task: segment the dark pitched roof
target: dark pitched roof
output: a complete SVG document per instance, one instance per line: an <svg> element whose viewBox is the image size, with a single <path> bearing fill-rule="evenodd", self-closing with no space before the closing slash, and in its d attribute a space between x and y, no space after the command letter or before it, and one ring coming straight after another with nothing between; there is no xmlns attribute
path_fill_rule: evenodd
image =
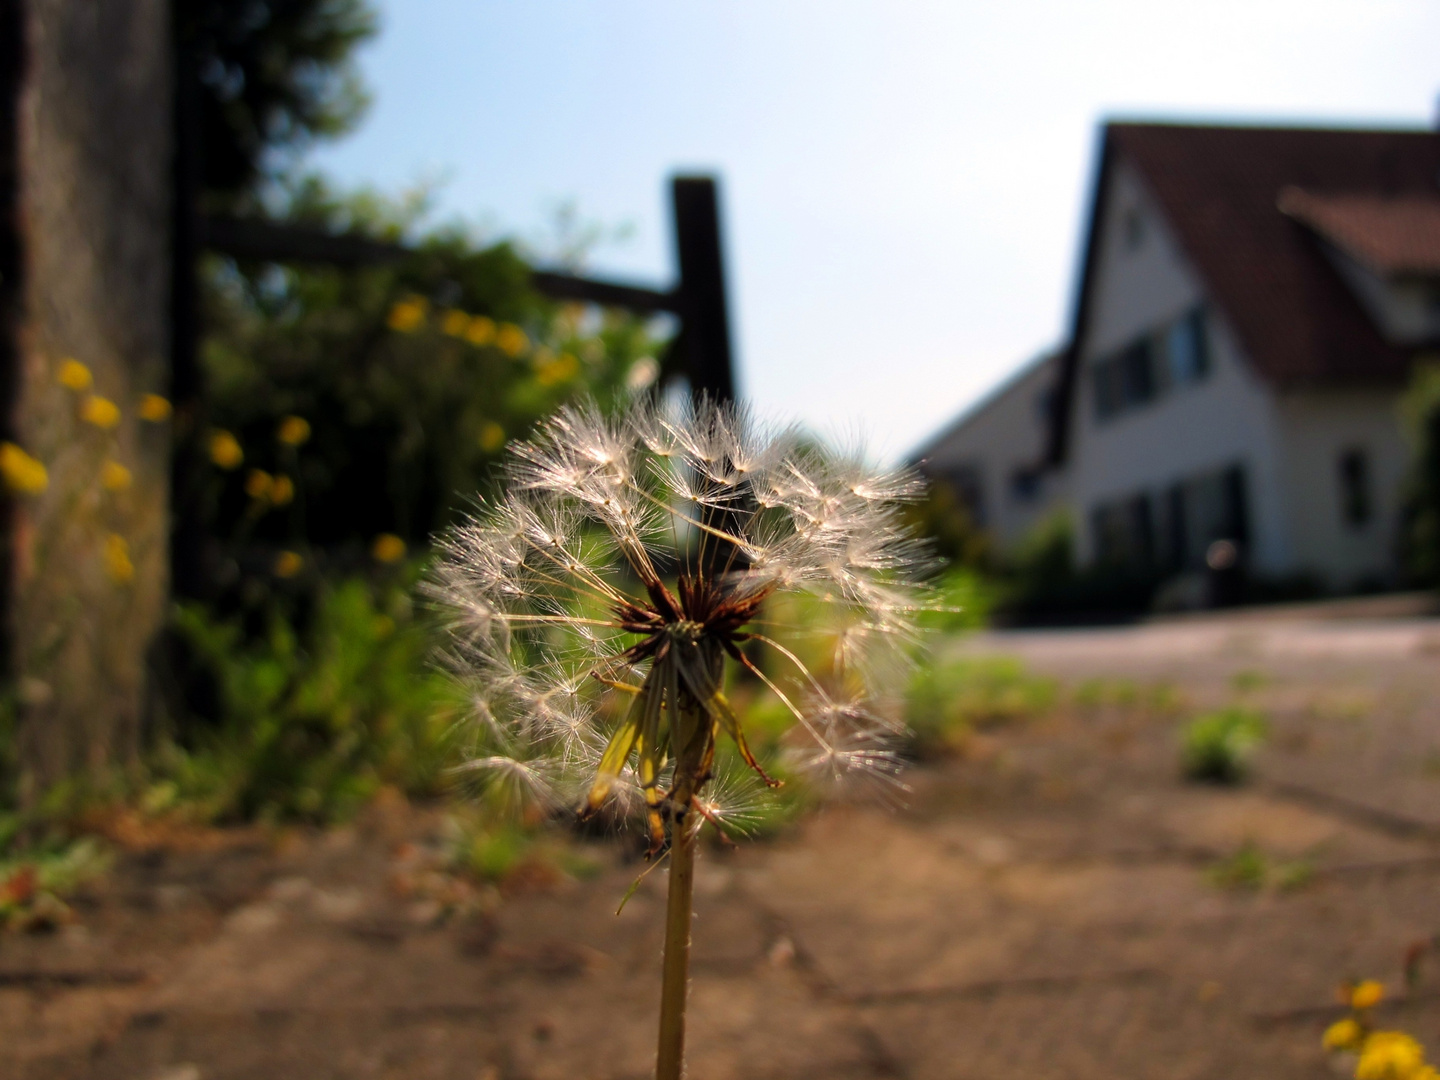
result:
<svg viewBox="0 0 1440 1080"><path fill-rule="evenodd" d="M1389 199L1432 199L1440 189L1440 133L1425 131L1373 131L1114 123L1106 125L1071 336L1071 350L1061 374L1061 399L1048 457L1054 465L1064 459L1078 363L1077 343L1083 341L1106 187L1116 159L1121 157L1137 170L1162 208L1210 297L1228 318L1259 375L1279 385L1397 383L1405 379L1412 351L1386 342L1327 258L1308 228L1279 210L1281 192L1293 187L1320 198L1361 195Z"/></svg>
<svg viewBox="0 0 1440 1080"><path fill-rule="evenodd" d="M1307 226L1362 265L1386 277L1440 277L1440 189L1425 195L1316 194L1293 186L1282 190L1277 205L1282 212Z"/></svg>

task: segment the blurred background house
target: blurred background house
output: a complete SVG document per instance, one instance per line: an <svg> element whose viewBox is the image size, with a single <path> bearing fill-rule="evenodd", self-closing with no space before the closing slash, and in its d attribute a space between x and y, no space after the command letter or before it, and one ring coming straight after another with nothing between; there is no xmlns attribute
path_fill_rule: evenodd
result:
<svg viewBox="0 0 1440 1080"><path fill-rule="evenodd" d="M1037 521L1060 512L1070 516L1076 566L1154 582L1161 605L1190 606L1206 599L1194 575L1233 552L1248 577L1283 591L1363 591L1401 584L1403 494L1410 455L1402 430L1399 398L1415 365L1440 343L1440 134L1427 131L1294 129L1113 123L1104 127L1069 341L1058 353L1041 358L913 455L931 478L948 483L1001 553L1014 551Z"/></svg>

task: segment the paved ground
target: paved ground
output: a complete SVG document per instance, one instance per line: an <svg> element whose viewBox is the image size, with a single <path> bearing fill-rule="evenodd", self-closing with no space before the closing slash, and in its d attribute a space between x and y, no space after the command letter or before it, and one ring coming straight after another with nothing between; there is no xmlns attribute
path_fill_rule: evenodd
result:
<svg viewBox="0 0 1440 1080"><path fill-rule="evenodd" d="M699 880L690 1075L696 1078L1298 1078L1330 1075L1316 1044L1342 977L1375 975L1397 988L1403 951L1440 930L1440 623L1417 620L1317 623L1210 619L1117 630L996 634L968 640L960 651L1014 656L1073 687L1098 678L1112 689L1046 718L983 733L963 759L916 770L909 808L832 807L783 839L704 856ZM584 882L539 883L501 899L490 916L436 923L433 904L393 888L407 842L434 824L424 813L378 810L354 829L273 845L245 836L218 850L167 851L128 859L86 905L82 924L50 937L0 938L0 1077L102 1080L222 1080L269 1077L642 1078L650 1068L664 877L652 874L618 919L613 909L638 867L598 846L602 873ZM1193 786L1176 776L1176 729L1193 711L1240 700L1268 711L1274 731L1253 783L1236 791ZM1381 1014L1440 1051L1440 955L1429 978ZM1220 889L1209 872L1249 844L1271 880L1259 891ZM1146 705L1180 695L1179 712Z"/></svg>

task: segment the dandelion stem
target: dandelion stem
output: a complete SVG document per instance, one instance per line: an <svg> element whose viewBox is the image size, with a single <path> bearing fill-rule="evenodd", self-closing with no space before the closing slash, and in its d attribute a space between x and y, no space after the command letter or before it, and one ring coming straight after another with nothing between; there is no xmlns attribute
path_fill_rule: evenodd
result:
<svg viewBox="0 0 1440 1080"><path fill-rule="evenodd" d="M675 822L672 828L659 1035L656 1072L656 1080L678 1080L682 1077L694 875L697 832L682 819Z"/></svg>

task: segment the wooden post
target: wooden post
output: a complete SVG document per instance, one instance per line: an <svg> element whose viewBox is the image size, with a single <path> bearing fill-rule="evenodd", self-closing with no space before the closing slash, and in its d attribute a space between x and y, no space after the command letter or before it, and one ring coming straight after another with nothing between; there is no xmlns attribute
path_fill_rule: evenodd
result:
<svg viewBox="0 0 1440 1080"><path fill-rule="evenodd" d="M141 413L146 394L168 394L171 180L169 11L166 0L0 0L0 202L8 212L0 226L0 261L12 250L14 269L0 286L0 379L6 461L6 665L19 701L18 747L22 798L33 798L52 782L85 770L98 774L134 759L145 702L147 649L164 616L167 587L169 428L156 401Z"/></svg>
<svg viewBox="0 0 1440 1080"><path fill-rule="evenodd" d="M687 371L693 394L721 402L732 402L736 396L716 181L710 177L678 177L672 180L676 246L680 276L679 293Z"/></svg>

